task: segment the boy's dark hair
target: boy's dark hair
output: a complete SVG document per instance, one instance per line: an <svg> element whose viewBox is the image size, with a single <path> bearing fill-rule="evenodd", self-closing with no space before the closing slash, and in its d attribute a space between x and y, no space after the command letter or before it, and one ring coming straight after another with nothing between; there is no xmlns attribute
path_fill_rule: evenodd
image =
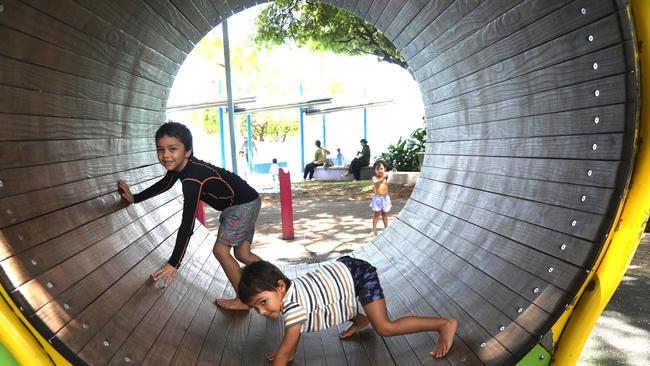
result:
<svg viewBox="0 0 650 366"><path fill-rule="evenodd" d="M315 143L315 144L317 147L321 147L321 142L320 140L316 140Z"/></svg>
<svg viewBox="0 0 650 366"><path fill-rule="evenodd" d="M292 282L283 274L279 268L269 262L262 260L251 263L244 267L238 287L238 292L240 300L247 303L256 295L264 291L274 291L278 286L278 281L281 280L285 282L287 290L290 286Z"/></svg>
<svg viewBox="0 0 650 366"><path fill-rule="evenodd" d="M380 159L380 160L375 161L374 165L373 163L373 169L376 169L378 166L383 165L385 170L389 170L388 164L383 160Z"/></svg>
<svg viewBox="0 0 650 366"><path fill-rule="evenodd" d="M367 140L366 139L362 139L361 138L360 143L365 144L367 144Z"/></svg>
<svg viewBox="0 0 650 366"><path fill-rule="evenodd" d="M164 136L168 136L177 138L183 143L186 150L189 150L193 148L192 135L189 129L184 125L178 122L168 121L159 127L155 135L156 141Z"/></svg>
<svg viewBox="0 0 650 366"><path fill-rule="evenodd" d="M272 163L277 163L277 158L273 158L272 161Z"/></svg>

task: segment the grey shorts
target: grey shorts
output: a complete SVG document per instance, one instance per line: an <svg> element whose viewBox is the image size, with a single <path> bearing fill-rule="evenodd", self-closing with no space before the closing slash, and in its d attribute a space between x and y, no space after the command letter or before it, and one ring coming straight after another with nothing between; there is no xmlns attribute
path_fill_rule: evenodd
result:
<svg viewBox="0 0 650 366"><path fill-rule="evenodd" d="M251 243L254 235L256 222L261 206L261 198L258 197L256 200L246 203L229 207L223 210L219 218L220 225L217 236L217 242L235 247L247 241Z"/></svg>

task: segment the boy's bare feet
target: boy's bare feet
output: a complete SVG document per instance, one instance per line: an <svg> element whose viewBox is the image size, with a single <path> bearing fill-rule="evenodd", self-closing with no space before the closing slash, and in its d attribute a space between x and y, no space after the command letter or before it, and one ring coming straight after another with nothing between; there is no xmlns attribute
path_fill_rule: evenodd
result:
<svg viewBox="0 0 650 366"><path fill-rule="evenodd" d="M452 346L453 340L458 324L457 320L452 318L448 318L447 323L440 328L438 340L436 348L430 353L433 357L438 358L445 357Z"/></svg>
<svg viewBox="0 0 650 366"><path fill-rule="evenodd" d="M238 298L233 298L235 299L216 299L214 303L218 306L225 309L230 310L239 310L246 311L250 310L250 307L244 303Z"/></svg>
<svg viewBox="0 0 650 366"><path fill-rule="evenodd" d="M369 321L366 316L359 314L358 313L352 321L352 325L344 331L340 333L340 338L343 339L347 338L353 335L360 330L369 324Z"/></svg>

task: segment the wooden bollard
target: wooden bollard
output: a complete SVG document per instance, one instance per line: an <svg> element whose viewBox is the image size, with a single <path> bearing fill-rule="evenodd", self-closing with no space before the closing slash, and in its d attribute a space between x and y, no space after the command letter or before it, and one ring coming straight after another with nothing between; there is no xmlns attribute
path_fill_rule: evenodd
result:
<svg viewBox="0 0 650 366"><path fill-rule="evenodd" d="M290 172L285 173L283 169L279 169L280 196L282 227L282 240L293 240L294 238L293 216Z"/></svg>

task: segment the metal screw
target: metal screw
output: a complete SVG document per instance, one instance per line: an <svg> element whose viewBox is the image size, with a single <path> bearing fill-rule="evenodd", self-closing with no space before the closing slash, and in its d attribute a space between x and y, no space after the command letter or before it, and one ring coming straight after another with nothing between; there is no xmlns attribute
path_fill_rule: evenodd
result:
<svg viewBox="0 0 650 366"><path fill-rule="evenodd" d="M593 63L593 69L596 70L598 69L598 63Z"/></svg>
<svg viewBox="0 0 650 366"><path fill-rule="evenodd" d="M592 176L593 173L592 170L588 170L587 173L588 176Z"/></svg>
<svg viewBox="0 0 650 366"><path fill-rule="evenodd" d="M567 247L567 246L566 244L562 244L560 247L560 248L563 252Z"/></svg>
<svg viewBox="0 0 650 366"><path fill-rule="evenodd" d="M68 310L70 309L70 305L66 303L65 302L63 306L64 308L64 309Z"/></svg>
<svg viewBox="0 0 650 366"><path fill-rule="evenodd" d="M594 123L597 124L599 123L599 118L597 115L594 119Z"/></svg>
<svg viewBox="0 0 650 366"><path fill-rule="evenodd" d="M597 98L598 97L600 93L598 89L597 88L594 92L594 94Z"/></svg>
<svg viewBox="0 0 650 366"><path fill-rule="evenodd" d="M34 258L33 260L32 258L31 263L33 266L37 266L37 262Z"/></svg>
<svg viewBox="0 0 650 366"><path fill-rule="evenodd" d="M46 287L51 289L52 288L55 286L50 282L47 282Z"/></svg>
<svg viewBox="0 0 650 366"><path fill-rule="evenodd" d="M0 188L3 188L4 187L4 183L1 179L0 181Z"/></svg>
<svg viewBox="0 0 650 366"><path fill-rule="evenodd" d="M0 12L3 12L4 10L4 5L0 5Z"/></svg>
<svg viewBox="0 0 650 366"><path fill-rule="evenodd" d="M588 37L588 41L591 42L594 40L594 36L593 35L589 35Z"/></svg>
<svg viewBox="0 0 650 366"><path fill-rule="evenodd" d="M539 360L544 360L545 358L545 356L544 355L540 355L539 358Z"/></svg>
<svg viewBox="0 0 650 366"><path fill-rule="evenodd" d="M581 8L580 12L581 12L582 15L586 15L587 13L587 12L586 8Z"/></svg>
<svg viewBox="0 0 650 366"><path fill-rule="evenodd" d="M551 273L555 270L554 269L553 267L549 267L548 270L549 273Z"/></svg>
<svg viewBox="0 0 650 366"><path fill-rule="evenodd" d="M22 312L24 312L24 308L21 306L20 305L19 310Z"/></svg>
<svg viewBox="0 0 650 366"><path fill-rule="evenodd" d="M505 329L505 325L504 327L503 325L499 327L499 331L504 331Z"/></svg>
<svg viewBox="0 0 650 366"><path fill-rule="evenodd" d="M540 289L537 287L533 289L533 293L539 293Z"/></svg>
<svg viewBox="0 0 650 366"><path fill-rule="evenodd" d="M481 349L482 348L485 348L486 347L486 343L484 342L480 344Z"/></svg>
<svg viewBox="0 0 650 366"><path fill-rule="evenodd" d="M518 307L517 309L517 313L522 313L523 312L523 308L522 307Z"/></svg>
<svg viewBox="0 0 650 366"><path fill-rule="evenodd" d="M105 347L109 347L110 345L110 344L106 339L105 341L104 339L103 344Z"/></svg>
<svg viewBox="0 0 650 366"><path fill-rule="evenodd" d="M6 212L8 215L12 215L13 213L14 212L10 209L6 209Z"/></svg>
<svg viewBox="0 0 650 366"><path fill-rule="evenodd" d="M82 328L84 329L88 329L89 327L87 323L82 323Z"/></svg>
<svg viewBox="0 0 650 366"><path fill-rule="evenodd" d="M25 240L24 239L23 235L21 234L18 235L18 240L21 241Z"/></svg>
<svg viewBox="0 0 650 366"><path fill-rule="evenodd" d="M130 356L129 358L128 356L124 358L124 361L128 363L131 361Z"/></svg>
<svg viewBox="0 0 650 366"><path fill-rule="evenodd" d="M577 222L576 220L572 220L571 225L572 226L576 226Z"/></svg>
<svg viewBox="0 0 650 366"><path fill-rule="evenodd" d="M582 195L581 198L581 202L585 202L587 197L584 195Z"/></svg>
<svg viewBox="0 0 650 366"><path fill-rule="evenodd" d="M597 144L593 144L592 146L592 150L597 150Z"/></svg>

